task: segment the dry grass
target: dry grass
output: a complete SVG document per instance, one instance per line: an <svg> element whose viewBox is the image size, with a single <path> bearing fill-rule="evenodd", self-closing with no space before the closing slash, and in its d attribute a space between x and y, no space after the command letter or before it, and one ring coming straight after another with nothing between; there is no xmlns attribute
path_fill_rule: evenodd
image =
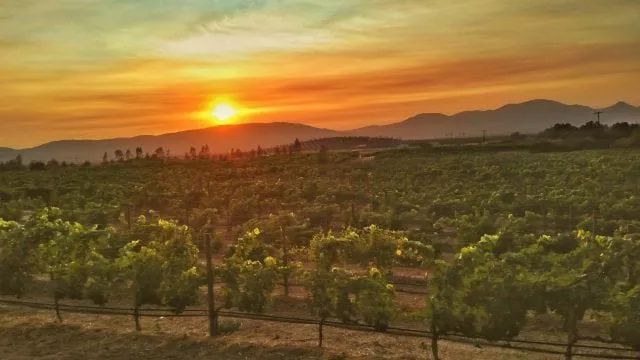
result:
<svg viewBox="0 0 640 360"><path fill-rule="evenodd" d="M72 314L63 312L64 324L56 324L53 310L39 310L0 305L0 360L33 359L180 359L185 358L254 359L430 359L430 340L377 333L366 333L325 327L325 348L317 348L317 325L295 325L242 319L239 331L214 339L207 338L207 318L142 318L143 332L135 333L133 320L130 316ZM564 357L488 347L478 348L471 345L440 341L441 359L533 359L561 359ZM523 338L545 341L563 341L567 335L560 331L557 317L548 315L530 318L529 327L522 333ZM304 300L304 288L293 287L289 297L277 296L269 311L270 314L297 317L310 317L309 311ZM399 309L412 312L424 306L424 295L398 294L397 304ZM47 285L44 281L23 300L51 303L51 297L46 290ZM580 333L595 335L603 332L597 319L583 322ZM393 326L422 328L424 324L407 316L400 316ZM109 306L130 308L127 292L111 298ZM63 303L91 305L87 302L66 301ZM206 293L202 297L202 309Z"/></svg>
<svg viewBox="0 0 640 360"><path fill-rule="evenodd" d="M144 318L142 322L143 332L133 332L133 320L124 316L64 314L65 324L55 324L52 311L0 306L0 352L2 360L43 359L184 359L337 359L431 359L424 347L428 341L419 339L375 333L360 333L348 330L325 328L325 349L317 348L317 328L313 325L292 325L249 320L242 320L239 331L214 339L206 337L206 318ZM442 342L440 346L442 359L476 359L480 360L521 359L541 360L555 358L548 355L530 354L516 351L491 348L476 348L470 345Z"/></svg>

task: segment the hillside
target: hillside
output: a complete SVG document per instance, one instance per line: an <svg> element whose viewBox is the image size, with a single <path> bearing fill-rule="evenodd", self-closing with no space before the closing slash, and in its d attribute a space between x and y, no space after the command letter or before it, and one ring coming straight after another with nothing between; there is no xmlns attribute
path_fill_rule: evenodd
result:
<svg viewBox="0 0 640 360"><path fill-rule="evenodd" d="M232 148L247 150L260 146L265 148L293 142L297 138L303 140L335 136L337 132L331 130L316 128L302 124L286 123L255 123L251 124L229 125L173 133L154 136L140 136L129 138L124 138L100 140L67 140L51 142L40 146L19 151L22 155L25 162L36 160L48 160L54 158L60 161L78 162L87 160L92 161L100 161L106 151L112 157L115 150L120 149L125 152L128 148L134 153L137 146L142 148L145 153L152 153L159 147L169 151L175 156L181 156L193 146L199 148L206 144L212 152L217 153L227 152ZM0 150L0 161L5 161L13 158L17 155L17 151L11 150L4 151Z"/></svg>
<svg viewBox="0 0 640 360"><path fill-rule="evenodd" d="M353 130L339 131L314 127L302 124L281 122L273 123L254 123L220 126L153 136L97 140L68 140L56 141L28 149L17 150L6 148L0 148L0 161L12 160L21 153L24 161L56 159L60 161L76 162L101 160L106 151L111 158L117 149L134 151L138 147L142 147L145 153L152 153L159 147L170 151L173 156L181 156L193 146L198 148L207 144L213 153L226 153L232 148L246 150L259 147L267 148L290 143L297 138L303 141L325 138L351 137L350 144L346 147L358 147L360 140L352 137L392 138L409 140L451 137L466 137L481 136L484 129L490 135L510 134L514 132L529 133L537 133L558 123L569 123L575 125L580 125L596 119L595 114L596 109L580 105L569 105L549 100L533 100L518 104L509 104L493 110L479 111L467 111L452 115L437 113L418 114L403 121L384 125L369 126ZM602 123L611 124L618 122L640 122L640 108L623 102L619 102L603 110L601 117ZM331 144L341 148L346 146L333 139ZM312 147L319 147L321 143L315 142ZM389 142L376 139L378 143Z"/></svg>
<svg viewBox="0 0 640 360"><path fill-rule="evenodd" d="M574 125L579 125L596 119L595 114L596 109L580 105L568 105L549 100L533 100L523 103L506 105L494 110L480 111L466 111L449 116L444 114L434 113L418 114L401 122L378 126L369 126L351 131L359 136L386 136L395 138L412 139L477 136L482 134L483 130L492 135L503 134L509 134L514 132L531 133L539 132L558 123L570 123ZM624 102L620 102L603 110L601 117L602 123L609 124L617 122L640 122L640 107L635 107Z"/></svg>
<svg viewBox="0 0 640 360"><path fill-rule="evenodd" d="M0 157L0 161L2 161L1 159L9 159L13 158L17 155L17 151L13 149L5 147L0 147Z"/></svg>
<svg viewBox="0 0 640 360"><path fill-rule="evenodd" d="M305 150L316 151L322 148L323 146L331 150L348 150L365 149L388 148L396 147L405 143L404 141L397 139L386 137L362 137L340 136L338 137L333 137L314 139L302 142L302 149Z"/></svg>

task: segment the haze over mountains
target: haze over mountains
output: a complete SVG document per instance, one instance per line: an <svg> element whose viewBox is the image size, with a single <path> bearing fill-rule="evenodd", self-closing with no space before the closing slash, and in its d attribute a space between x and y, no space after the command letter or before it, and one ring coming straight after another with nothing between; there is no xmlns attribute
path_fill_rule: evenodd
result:
<svg viewBox="0 0 640 360"><path fill-rule="evenodd" d="M19 150L0 147L0 161L7 161L21 154L24 161L56 159L60 161L76 162L101 160L106 151L111 158L116 149L135 151L136 147L142 147L145 152L152 153L158 146L171 151L172 156L182 156L192 145L198 149L203 145L207 144L213 153L224 153L233 148L247 150L260 146L264 148L290 143L296 138L306 140L317 138L343 136L365 136L390 137L404 139L432 139L450 136L479 136L484 129L489 135L508 134L515 132L528 133L537 133L557 123L570 123L574 125L580 125L596 119L594 112L598 110L603 111L600 121L604 124L611 124L624 121L632 123L640 123L640 107L620 102L604 109L596 109L581 105L568 105L548 100L533 100L518 104L509 104L493 110L479 111L467 111L452 115L433 113L419 114L400 122L384 125L369 126L353 130L341 131L318 128L302 124L278 122L274 123L252 123L233 125L227 125L160 135L100 140L65 140L52 142L32 148Z"/></svg>

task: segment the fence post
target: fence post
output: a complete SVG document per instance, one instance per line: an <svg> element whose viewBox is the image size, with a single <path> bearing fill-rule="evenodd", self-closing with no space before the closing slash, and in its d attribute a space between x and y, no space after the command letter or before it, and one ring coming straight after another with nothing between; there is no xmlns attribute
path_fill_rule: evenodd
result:
<svg viewBox="0 0 640 360"><path fill-rule="evenodd" d="M140 319L140 315L139 308L137 300L136 303L134 306L134 311L133 315L135 323L136 331L141 331Z"/></svg>
<svg viewBox="0 0 640 360"><path fill-rule="evenodd" d="M57 296L55 296L54 299L55 311L56 317L58 322L61 323L63 322L60 312L59 300Z"/></svg>
<svg viewBox="0 0 640 360"><path fill-rule="evenodd" d="M431 348L433 360L439 360L439 352L438 348L439 332L437 324L435 301L432 296L431 301L432 320L431 323Z"/></svg>
<svg viewBox="0 0 640 360"><path fill-rule="evenodd" d="M217 335L218 319L218 315L215 309L214 286L214 278L212 260L211 238L210 233L205 233L204 236L205 246L206 260L207 272L208 306L209 328L209 336L212 337Z"/></svg>
<svg viewBox="0 0 640 360"><path fill-rule="evenodd" d="M324 319L321 319L319 322L319 345L317 346L322 347L323 345L323 327Z"/></svg>

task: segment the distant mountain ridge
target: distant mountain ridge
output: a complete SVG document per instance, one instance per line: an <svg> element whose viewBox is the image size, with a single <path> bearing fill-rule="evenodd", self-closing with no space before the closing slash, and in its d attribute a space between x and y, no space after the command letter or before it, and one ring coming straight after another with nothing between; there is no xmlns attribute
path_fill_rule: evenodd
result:
<svg viewBox="0 0 640 360"><path fill-rule="evenodd" d="M570 123L574 125L580 125L596 119L595 111L602 111L601 122L607 124L626 121L632 123L640 122L640 106L634 106L624 102L619 102L603 109L596 109L581 105L568 105L555 101L538 99L516 104L508 104L493 110L466 111L451 115L436 113L428 113L418 114L402 121L385 125L374 125L352 130L342 131L313 127L308 125L282 122L227 125L178 132L154 136L146 135L124 138L97 140L67 140L55 141L27 149L0 148L0 161L7 161L21 154L24 161L55 159L59 161L81 162L86 160L93 161L100 161L106 151L111 159L116 149L135 151L136 147L142 147L144 151L152 154L158 146L171 151L172 156L183 156L193 145L197 149L206 144L214 154L228 152L231 148L247 150L260 146L266 148L291 143L296 138L303 140L331 137L348 136L387 137L402 139L430 139L447 137L478 136L485 130L488 135L509 134L514 132L529 133L537 133L558 123Z"/></svg>
<svg viewBox="0 0 640 360"><path fill-rule="evenodd" d="M483 130L490 134L507 134L515 132L528 133L537 133L557 123L570 123L574 125L580 125L592 120L596 120L595 111L602 111L601 122L607 124L626 121L631 122L640 122L640 108L624 102L619 102L604 109L596 109L581 105L568 105L555 101L538 99L516 104L508 104L494 110L472 111L466 111L451 115L436 113L418 114L401 122L385 125L369 126L351 131L362 136L385 136L409 139L440 138L450 136L479 136Z"/></svg>
<svg viewBox="0 0 640 360"><path fill-rule="evenodd" d="M135 154L135 149L140 146L145 153L153 154L156 149L161 147L166 151L170 151L172 156L182 157L193 146L199 151L201 146L208 145L211 151L215 153L228 152L231 148L246 150L260 146L264 148L290 143L296 138L303 140L336 136L340 133L332 130L317 128L302 124L276 122L278 123L255 123L219 126L201 129L190 130L153 136L145 135L128 138L121 138L97 140L64 140L51 142L32 148L19 150L9 149L0 150L0 161L6 161L12 159L21 154L25 163L35 160L45 161L52 159L69 162L100 161L106 151L110 159L114 157L115 150L119 149L124 152L128 149Z"/></svg>

